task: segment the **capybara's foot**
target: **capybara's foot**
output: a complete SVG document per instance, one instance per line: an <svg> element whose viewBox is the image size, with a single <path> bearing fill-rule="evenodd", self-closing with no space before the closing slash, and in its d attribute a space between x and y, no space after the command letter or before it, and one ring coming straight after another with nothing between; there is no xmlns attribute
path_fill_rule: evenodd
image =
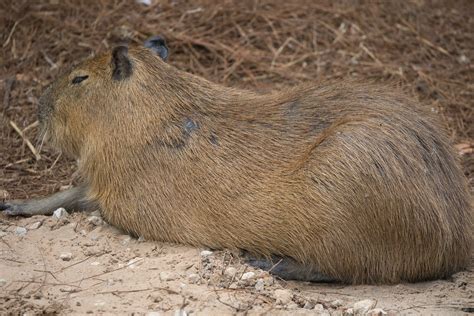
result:
<svg viewBox="0 0 474 316"><path fill-rule="evenodd" d="M0 203L0 211L4 214L10 216L31 216L31 214L24 208L24 204L22 203L11 201L13 202L8 202Z"/></svg>
<svg viewBox="0 0 474 316"><path fill-rule="evenodd" d="M295 280L313 282L337 282L338 280L332 277L323 274L313 267L304 265L291 258L287 257L272 256L271 259L257 258L247 254L246 257L246 263L254 267L267 271L272 274L285 280Z"/></svg>

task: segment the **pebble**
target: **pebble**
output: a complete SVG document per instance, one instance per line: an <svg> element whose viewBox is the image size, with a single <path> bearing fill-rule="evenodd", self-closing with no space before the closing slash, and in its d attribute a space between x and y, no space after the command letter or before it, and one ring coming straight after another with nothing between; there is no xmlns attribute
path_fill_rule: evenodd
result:
<svg viewBox="0 0 474 316"><path fill-rule="evenodd" d="M202 250L200 254L201 256L202 257L207 257L213 254L213 252L208 250L203 250L203 252Z"/></svg>
<svg viewBox="0 0 474 316"><path fill-rule="evenodd" d="M159 275L160 280L165 281L170 281L174 280L178 278L178 276L177 274L172 272L162 271Z"/></svg>
<svg viewBox="0 0 474 316"><path fill-rule="evenodd" d="M138 241L139 242L145 242L146 241L144 237L143 236L139 236Z"/></svg>
<svg viewBox="0 0 474 316"><path fill-rule="evenodd" d="M128 244L131 240L131 236L127 236L129 235L126 236L122 239L121 244L124 245Z"/></svg>
<svg viewBox="0 0 474 316"><path fill-rule="evenodd" d="M195 284L199 282L200 278L201 277L197 274L193 273L188 275L188 279L190 283Z"/></svg>
<svg viewBox="0 0 474 316"><path fill-rule="evenodd" d="M374 308L376 309L372 309L368 311L367 315L374 316L380 316L387 315L387 311L386 313L383 309L379 308Z"/></svg>
<svg viewBox="0 0 474 316"><path fill-rule="evenodd" d="M89 216L87 219L88 222L96 226L100 226L103 225L103 221L99 216L91 215L93 216Z"/></svg>
<svg viewBox="0 0 474 316"><path fill-rule="evenodd" d="M58 220L64 218L68 216L69 214L65 209L61 207L61 208L56 209L53 213L53 218L58 219Z"/></svg>
<svg viewBox="0 0 474 316"><path fill-rule="evenodd" d="M274 296L276 300L276 303L279 304L285 305L292 301L292 296L293 296L290 290L278 289L274 291Z"/></svg>
<svg viewBox="0 0 474 316"><path fill-rule="evenodd" d="M1 280L0 278L0 287L2 287L6 285L7 281L6 280L2 278Z"/></svg>
<svg viewBox="0 0 474 316"><path fill-rule="evenodd" d="M264 281L261 277L260 279L258 279L255 285L255 289L260 292L264 290Z"/></svg>
<svg viewBox="0 0 474 316"><path fill-rule="evenodd" d="M343 314L345 316L352 316L354 315L354 311L353 308L349 308L345 310Z"/></svg>
<svg viewBox="0 0 474 316"><path fill-rule="evenodd" d="M27 226L28 229L30 230L34 230L39 228L40 226L41 228L42 222L38 221L36 222L35 222Z"/></svg>
<svg viewBox="0 0 474 316"><path fill-rule="evenodd" d="M325 310L323 305L321 304L317 304L314 306L314 310L319 312L323 312Z"/></svg>
<svg viewBox="0 0 474 316"><path fill-rule="evenodd" d="M17 227L15 230L15 234L18 236L22 237L26 235L27 231L27 229L23 227Z"/></svg>
<svg viewBox="0 0 474 316"><path fill-rule="evenodd" d="M243 280L249 280L254 278L255 277L255 273L253 272L247 272L243 274L241 278Z"/></svg>
<svg viewBox="0 0 474 316"><path fill-rule="evenodd" d="M312 303L308 301L304 304L303 308L306 309L310 310L315 308L315 305ZM320 304L319 304L319 305L323 306Z"/></svg>
<svg viewBox="0 0 474 316"><path fill-rule="evenodd" d="M64 253L61 253L60 255L60 259L62 259L64 261L70 261L72 258L72 253L68 252Z"/></svg>
<svg viewBox="0 0 474 316"><path fill-rule="evenodd" d="M330 306L336 309L339 307L341 307L343 305L343 301L338 299L333 301L330 304Z"/></svg>
<svg viewBox="0 0 474 316"><path fill-rule="evenodd" d="M369 312L368 311L374 308L376 304L376 301L371 299L366 299L368 300L364 300L356 302L353 307L354 313L356 315L365 315Z"/></svg>
<svg viewBox="0 0 474 316"><path fill-rule="evenodd" d="M100 265L100 262L96 261L92 262L91 263L92 266L96 266Z"/></svg>
<svg viewBox="0 0 474 316"><path fill-rule="evenodd" d="M186 311L182 309L178 309L180 310L176 310L174 313L174 316L186 316L188 315Z"/></svg>
<svg viewBox="0 0 474 316"><path fill-rule="evenodd" d="M229 277L231 278L234 277L237 271L237 269L233 267L229 267L225 269L224 274Z"/></svg>

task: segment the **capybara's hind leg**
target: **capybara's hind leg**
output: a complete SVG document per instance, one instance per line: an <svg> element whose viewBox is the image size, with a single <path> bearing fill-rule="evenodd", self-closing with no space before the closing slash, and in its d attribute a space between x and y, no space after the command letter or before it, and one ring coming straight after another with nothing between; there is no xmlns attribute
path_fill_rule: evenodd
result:
<svg viewBox="0 0 474 316"><path fill-rule="evenodd" d="M254 267L267 271L272 274L285 280L295 280L313 282L335 282L339 281L336 279L321 273L316 268L299 263L292 258L286 257L273 256L269 259L261 258L256 258L246 253L246 263Z"/></svg>

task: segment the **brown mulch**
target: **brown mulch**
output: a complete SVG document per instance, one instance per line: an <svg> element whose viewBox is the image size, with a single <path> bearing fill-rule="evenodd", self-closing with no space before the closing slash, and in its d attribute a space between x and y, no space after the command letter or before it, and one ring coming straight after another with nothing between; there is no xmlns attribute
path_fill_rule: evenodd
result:
<svg viewBox="0 0 474 316"><path fill-rule="evenodd" d="M42 146L36 139L36 106L42 90L63 71L78 61L108 49L124 39L139 42L151 35L162 34L168 41L171 53L169 62L180 68L223 84L255 89L265 89L323 78L356 77L369 80L396 82L443 118L462 159L464 171L473 184L474 169L474 1L427 1L423 0L370 2L358 1L154 1L149 7L132 0L98 1L50 1L5 0L0 3L0 90L0 195L8 191L10 198L23 198L50 193L71 182L74 166L72 162L61 156L46 144ZM20 133L14 129L10 121L18 126Z"/></svg>

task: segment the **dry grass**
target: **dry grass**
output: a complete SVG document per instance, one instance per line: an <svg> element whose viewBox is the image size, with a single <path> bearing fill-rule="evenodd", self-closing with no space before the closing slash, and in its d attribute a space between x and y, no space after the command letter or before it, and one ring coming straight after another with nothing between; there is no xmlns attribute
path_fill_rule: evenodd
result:
<svg viewBox="0 0 474 316"><path fill-rule="evenodd" d="M125 39L140 42L151 35L162 34L167 38L171 51L170 62L178 67L226 85L233 85L256 89L264 89L322 78L358 77L363 79L395 82L418 98L426 106L440 113L447 124L453 140L463 153L464 172L473 180L474 176L474 158L472 151L474 140L474 18L474 3L470 1L386 1L381 3L357 1L205 1L153 1L153 5L145 6L132 0L98 1L20 1L8 0L0 2L0 65L1 69L0 88L3 92L3 104L0 98L0 188L8 191L14 199L49 193L70 182L74 167L71 163L46 146L41 149L41 159L37 160L31 148L27 146L27 140L32 142L36 151L41 147L35 141L37 128L34 124L37 101L42 89L72 64L106 49ZM21 133L12 128L11 121L18 126Z"/></svg>

